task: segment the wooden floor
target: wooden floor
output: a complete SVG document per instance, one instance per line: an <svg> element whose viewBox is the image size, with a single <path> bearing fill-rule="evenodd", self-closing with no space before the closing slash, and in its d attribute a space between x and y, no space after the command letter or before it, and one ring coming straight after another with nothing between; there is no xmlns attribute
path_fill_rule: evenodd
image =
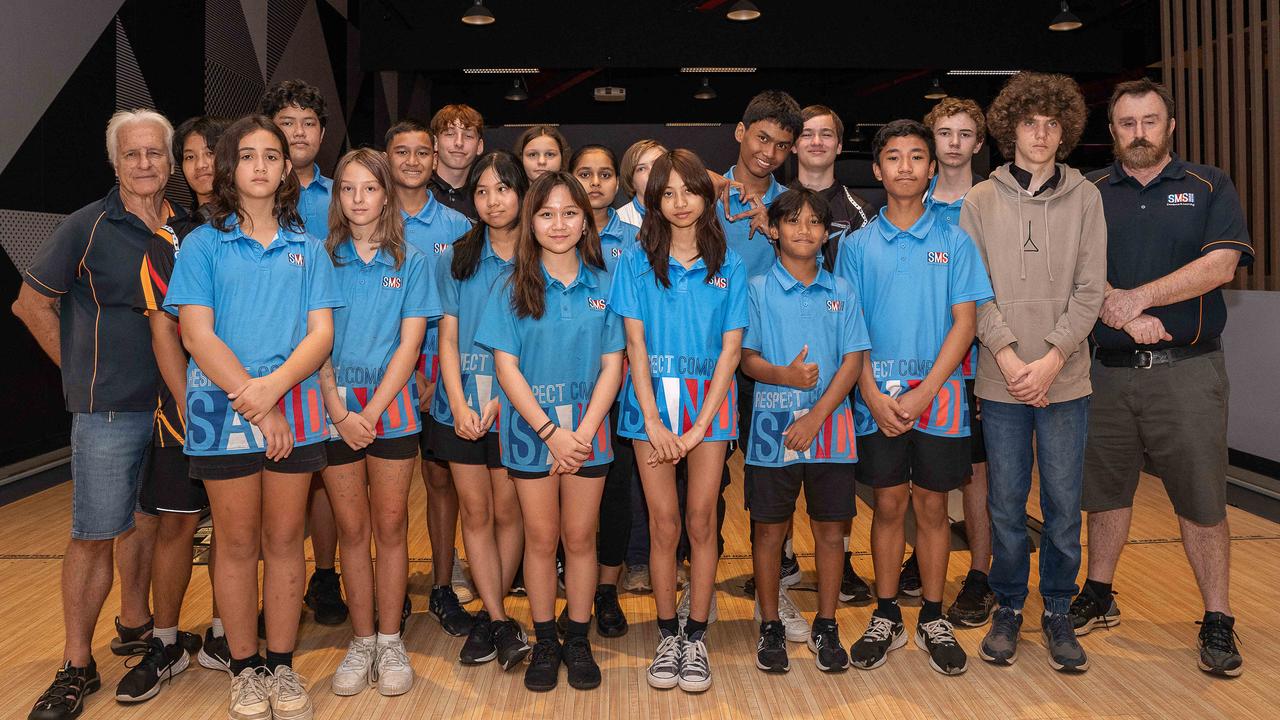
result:
<svg viewBox="0 0 1280 720"><path fill-rule="evenodd" d="M1116 579L1123 624L1083 638L1093 667L1083 676L1062 676L1048 667L1038 626L1039 603L1033 591L1017 665L1003 669L980 662L976 654L984 629L957 633L972 662L966 675L947 678L930 670L923 652L909 644L877 671L820 674L805 646L791 644L792 672L768 677L753 666L757 626L752 620L752 603L740 589L750 570L748 527L736 474L729 496L725 557L718 567L719 622L709 632L715 685L704 695L652 690L645 684L644 669L656 644L653 601L645 595L621 595L632 630L621 639L592 639L605 678L602 687L592 692L572 691L563 680L555 693L536 695L523 690L521 669L504 674L495 664L465 668L455 661L462 640L446 636L426 611L430 567L421 484L412 495L410 586L415 612L408 625L406 640L418 678L410 695L384 699L372 691L348 699L332 695L328 684L349 639L349 630L302 622L296 668L310 679L317 718L440 718L538 717L561 718L782 718L815 716L901 718L1263 718L1280 706L1280 607L1275 600L1280 568L1280 526L1231 508L1233 601L1245 661L1245 675L1232 681L1209 677L1196 669L1195 638L1202 606L1178 539L1178 527L1157 479L1143 478L1130 541ZM6 678L0 691L0 717L22 718L60 663L62 630L59 594L59 562L69 531L70 486L63 485L0 508L0 618L4 622L0 655ZM94 639L104 689L89 700L84 718L225 718L228 676L192 665L155 699L140 706L117 705L112 691L126 669L108 650L119 595L109 596ZM209 621L210 592L206 574L198 569L184 607L182 628L203 632ZM812 542L804 523L798 523L795 544L806 575L793 597L806 614L814 610ZM837 613L846 645L865 627L871 609L842 606ZM952 553L946 599L953 598L969 562L966 552ZM854 527L855 544L866 549L871 513L861 505ZM522 599L508 599L509 610L528 628L528 607ZM866 550L856 554L855 565L864 578L872 573ZM915 608L906 609L908 631L914 629ZM1028 512L1039 515L1034 498Z"/></svg>

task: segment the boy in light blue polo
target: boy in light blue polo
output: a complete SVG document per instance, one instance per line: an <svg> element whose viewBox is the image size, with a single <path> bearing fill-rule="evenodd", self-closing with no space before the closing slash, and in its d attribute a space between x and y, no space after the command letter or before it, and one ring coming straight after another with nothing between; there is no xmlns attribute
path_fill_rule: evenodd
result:
<svg viewBox="0 0 1280 720"><path fill-rule="evenodd" d="M856 512L852 468L847 464L857 462L853 416L848 397L861 369L870 341L852 285L823 268L821 253L831 215L825 198L811 190L801 188L785 191L769 209L770 234L777 243L778 258L768 273L750 280L750 318L743 344L742 370L756 381L746 464L751 468L745 487L753 524L754 575L761 623L756 665L765 671L783 672L789 669L785 629L779 617L780 554L802 486L815 542L819 579L818 611L808 639L820 670L836 672L847 668L848 658L840 639L834 615L843 573L843 529Z"/></svg>
<svg viewBox="0 0 1280 720"><path fill-rule="evenodd" d="M903 544L902 526L908 503L914 508L918 522L916 552L922 579L922 606L915 634L916 644L927 651L932 669L951 676L967 670L967 657L955 640L951 623L943 617L941 604L949 546L946 493L961 486L969 473L969 414L960 366L974 338L977 304L989 301L994 294L973 242L961 229L945 222L938 213L927 211L922 199L935 169L933 135L923 124L899 119L881 128L873 142L874 171L886 189L888 203L872 223L845 238L837 257L837 274L853 282L864 311L872 346L855 395L855 416L860 454L857 478L874 489L876 517L872 532L878 604L865 634L851 647L852 664L864 670L880 666L889 652L907 642L897 599Z"/></svg>
<svg viewBox="0 0 1280 720"><path fill-rule="evenodd" d="M438 265L447 254L447 248L459 237L472 228L471 223L466 217L436 200L430 192L425 190L425 200L417 213L410 214L402 210L406 242L420 251L424 257L427 275L434 280ZM427 382L432 383L437 382L439 373L438 356L438 319L429 321L419 366ZM437 292L436 283L431 282L433 292Z"/></svg>
<svg viewBox="0 0 1280 720"><path fill-rule="evenodd" d="M234 215L226 221L231 229L223 233L206 224L189 234L183 242L163 308L176 316L181 305L198 305L213 308L215 334L232 351L251 377L263 377L279 368L305 337L307 312L344 306L331 262L323 244L308 235L281 228L267 248L243 233ZM267 449L262 433L232 408L225 390L214 385L192 358L187 372L185 453L194 457L262 453ZM294 435L295 449L322 441L329 436L318 377L314 372L283 396L279 405Z"/></svg>
<svg viewBox="0 0 1280 720"><path fill-rule="evenodd" d="M400 342L401 320L412 317L437 318L442 314L439 299L427 274L427 257L410 245L405 246L404 258L398 269L392 253L381 247L367 264L357 254L349 238L334 250L335 276L348 305L334 312L334 344L331 361L339 394L350 412L360 412L374 395ZM382 414L375 430L377 439L388 439L417 434L421 429L417 384L411 379ZM339 438L335 429L330 437Z"/></svg>
<svg viewBox="0 0 1280 720"><path fill-rule="evenodd" d="M512 286L501 280L502 291L487 304L475 338L477 345L519 357L519 368L543 411L561 428L576 430L588 408L602 367L601 355L623 352L625 344L621 318L607 308L611 275L581 262L577 278L566 287L543 269L545 288L545 310L541 318L517 317L511 305ZM548 445L538 436L537 430L508 403L503 403L499 422L503 464L518 477L541 477L548 474L552 466ZM576 474L585 477L603 477L613 456L610 438L610 426L607 415L593 436L592 453Z"/></svg>
<svg viewBox="0 0 1280 720"><path fill-rule="evenodd" d="M759 198L760 204L766 208L786 189L772 175L789 156L793 143L804 127L800 107L790 95L782 91L768 90L757 95L751 100L735 130L735 138L739 145L738 162L725 173L725 179L741 183L743 191ZM728 246L742 258L749 277L755 277L766 272L774 263L775 253L767 235L762 229L752 227L753 218L745 216L730 222L729 217L737 217L752 210L753 206L742 202L739 189L731 188L729 192L727 213L723 203L717 203L717 215L723 227Z"/></svg>
<svg viewBox="0 0 1280 720"><path fill-rule="evenodd" d="M259 112L272 120L284 133L289 143L288 149L295 176L300 186L297 210L303 221L305 232L323 242L328 236L328 218L333 180L323 176L316 160L321 147L327 122L326 102L318 88L299 79L279 81L265 91L259 102Z"/></svg>

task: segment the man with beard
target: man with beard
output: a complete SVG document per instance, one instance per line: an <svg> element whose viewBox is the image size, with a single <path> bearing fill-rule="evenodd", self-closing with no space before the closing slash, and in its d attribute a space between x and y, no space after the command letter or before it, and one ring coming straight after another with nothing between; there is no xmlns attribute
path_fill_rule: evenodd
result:
<svg viewBox="0 0 1280 720"><path fill-rule="evenodd" d="M1170 152L1175 126L1173 97L1163 85L1144 79L1117 85L1110 100L1109 119L1116 157L1114 164L1089 176L1102 195L1109 236L1106 297L1093 333L1096 346L1091 373L1095 392L1090 409L1082 504L1088 515L1089 553L1087 583L1071 605L1072 622L1078 635L1120 621L1111 583L1130 525L1134 493L1145 458L1162 481L1178 517L1184 547L1206 607L1199 634L1199 667L1207 673L1234 677L1243 672L1228 598L1230 538L1225 511L1228 382L1220 339L1227 314L1220 286L1232 280L1236 269L1252 262L1253 254L1239 197L1229 177L1218 168L1186 162Z"/></svg>

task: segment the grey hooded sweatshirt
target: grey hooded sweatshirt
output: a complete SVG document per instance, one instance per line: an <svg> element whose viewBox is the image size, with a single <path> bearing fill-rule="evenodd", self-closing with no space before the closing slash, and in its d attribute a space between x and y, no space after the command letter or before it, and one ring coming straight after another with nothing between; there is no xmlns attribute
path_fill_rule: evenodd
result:
<svg viewBox="0 0 1280 720"><path fill-rule="evenodd" d="M1006 383L993 355L1010 344L1024 362L1036 361L1057 346L1066 362L1047 393L1049 403L1069 401L1091 394L1090 361L1087 341L1103 302L1106 278L1106 225L1099 191L1075 169L1059 163L1062 176L1058 185L1034 197L1022 188L1006 163L969 191L962 206L960 225L975 241L991 279L996 299L977 308L977 337L981 343L975 390L979 399L1018 404L1007 392Z"/></svg>

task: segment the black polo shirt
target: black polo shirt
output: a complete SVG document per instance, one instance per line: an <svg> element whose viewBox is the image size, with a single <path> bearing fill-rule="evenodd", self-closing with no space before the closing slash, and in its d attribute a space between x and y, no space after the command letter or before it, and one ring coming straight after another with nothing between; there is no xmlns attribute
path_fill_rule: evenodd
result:
<svg viewBox="0 0 1280 720"><path fill-rule="evenodd" d="M106 197L70 214L39 249L23 280L44 296L61 299L60 318L61 366L65 404L68 412L149 411L156 409L159 375L152 350L148 319L134 311L142 259L153 233L139 218L125 210L116 187ZM171 217L176 213L166 202Z"/></svg>
<svg viewBox="0 0 1280 720"><path fill-rule="evenodd" d="M816 192L827 200L831 215L831 221L828 226L828 239L823 248L824 258L833 264L839 248L840 239L845 233L859 230L876 217L878 210L869 202L838 182L825 189ZM788 185L789 189L803 188L798 179Z"/></svg>
<svg viewBox="0 0 1280 720"><path fill-rule="evenodd" d="M455 188L444 181L437 175L433 175L428 184L428 189L439 202L463 215L474 224L478 222L478 217L473 203L473 199L466 187Z"/></svg>
<svg viewBox="0 0 1280 720"><path fill-rule="evenodd" d="M1112 166L1087 175L1101 193L1108 232L1107 279L1113 288L1131 289L1167 275L1217 249L1241 250L1240 266L1253 262L1253 251L1237 191L1228 176L1217 167L1188 163L1175 155L1157 177L1144 187L1124 171L1118 159ZM1227 313L1221 290L1215 289L1201 296L1166 306L1148 308L1145 312L1160 319L1173 340L1139 347L1128 333L1108 327L1098 320L1091 338L1104 349L1152 349L1187 346L1219 337L1225 325Z"/></svg>

